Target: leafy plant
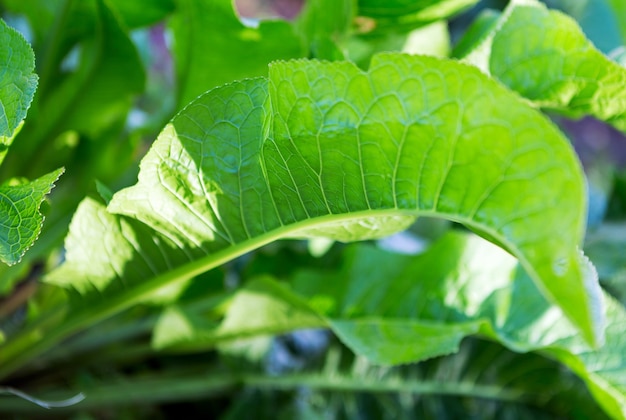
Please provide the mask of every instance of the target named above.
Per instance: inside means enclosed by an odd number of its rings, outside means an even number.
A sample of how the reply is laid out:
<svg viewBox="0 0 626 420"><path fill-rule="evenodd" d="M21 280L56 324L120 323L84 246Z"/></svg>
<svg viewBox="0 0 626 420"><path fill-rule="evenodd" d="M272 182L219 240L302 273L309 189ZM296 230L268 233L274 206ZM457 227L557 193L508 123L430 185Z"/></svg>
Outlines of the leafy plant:
<svg viewBox="0 0 626 420"><path fill-rule="evenodd" d="M569 140L549 117L590 115L624 131L626 69L595 49L575 20L533 0L513 1L501 12L484 12L451 51L455 58L402 54L399 47L415 52L436 33L448 39L440 24L478 1L344 1L310 0L295 20L273 20L246 27L228 0L132 1L1 2L8 12L26 17L31 27L41 83L22 132L13 134L29 106L35 86L31 48L12 28L1 26L24 59L15 65L8 53L6 81L28 92L19 100L0 90L7 117L6 148L15 136L3 173L9 180L62 164L68 171L51 197L50 220L37 245L16 268L5 268L0 283L8 294L2 306L4 342L0 348L0 374L11 386L52 399L68 397L54 390L62 379L87 398L67 410L123 410L135 397L102 372L114 372L150 392L134 394L144 405L133 415L150 416L151 410L168 410L164 402L187 400L228 392L232 396L224 416L243 416L237 397L261 405L269 398L280 398L283 415L354 416L362 401L356 393L370 391L381 415L472 411L463 398L485 398L497 401L483 416L519 409L518 417L537 415L626 417L625 335L626 317L619 282L606 283L614 297L602 290L594 265L600 244L621 239L598 233L589 244L591 262L583 253L587 211L586 174ZM329 330L338 341L309 352L278 377L258 369L272 369L283 335L309 328ZM357 384L342 366L327 362L336 351L373 371L398 373L390 383ZM430 242L424 253L412 256L381 250L382 238L410 229ZM31 183L10 187L32 198L26 207L39 228L38 207L61 172L56 171ZM165 19L173 42L173 76L161 62L147 67L145 55L164 53L163 28L158 26L129 35L128 28L147 26ZM450 409L435 402L381 402L380 393L459 395ZM489 354L503 351L520 366L520 380L488 366ZM536 394L531 375L537 363L556 390L550 403ZM29 236L6 229L14 263L35 240L38 230ZM130 186L143 135L147 137L176 111L140 162L137 183ZM457 366L457 374L443 378L420 372L439 366ZM304 407L288 402L300 385L309 390ZM476 360L487 383L483 386L463 360ZM4 411L34 409L26 401L13 400ZM332 402L322 390L343 389L346 398ZM276 244L277 239L304 239L312 250L300 250L302 240ZM199 364L191 354L212 355L210 364ZM149 115L139 127L127 117ZM373 367L420 363L406 369ZM451 220L436 234L437 219ZM607 263L623 267L619 253ZM263 393L262 389L288 389L288 393ZM59 241L72 217L62 250ZM37 166L23 170L23 163L33 159ZM5 226L18 219L7 212ZM144 91L140 101L133 106L133 96ZM16 285L26 275L35 279Z"/></svg>

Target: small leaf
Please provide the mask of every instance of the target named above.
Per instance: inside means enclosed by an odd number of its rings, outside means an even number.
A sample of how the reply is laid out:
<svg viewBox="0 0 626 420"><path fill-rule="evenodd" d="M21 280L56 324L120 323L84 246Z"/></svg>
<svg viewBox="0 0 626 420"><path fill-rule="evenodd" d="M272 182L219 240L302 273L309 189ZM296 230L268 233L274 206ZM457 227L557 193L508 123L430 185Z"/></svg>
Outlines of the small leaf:
<svg viewBox="0 0 626 420"><path fill-rule="evenodd" d="M4 149L8 147L16 129L25 117L34 95L37 85L37 76L34 72L34 54L31 48L21 34L14 29L7 26L5 22L0 19L0 60L0 143Z"/></svg>
<svg viewBox="0 0 626 420"><path fill-rule="evenodd" d="M424 322L402 319L373 319L364 318L356 320L332 320L330 324L332 330L339 338L343 342L357 354L367 357L372 363L383 365L410 363L457 352L462 339L479 331L480 322L447 325L434 322Z"/></svg>
<svg viewBox="0 0 626 420"><path fill-rule="evenodd" d="M39 208L45 197L53 188L56 181L65 170L59 169L33 181L17 185L11 185L5 184L0 187L0 219L2 223L0 230L0 259L7 264L12 265L18 263L24 254L32 245L39 235L44 217L39 213Z"/></svg>

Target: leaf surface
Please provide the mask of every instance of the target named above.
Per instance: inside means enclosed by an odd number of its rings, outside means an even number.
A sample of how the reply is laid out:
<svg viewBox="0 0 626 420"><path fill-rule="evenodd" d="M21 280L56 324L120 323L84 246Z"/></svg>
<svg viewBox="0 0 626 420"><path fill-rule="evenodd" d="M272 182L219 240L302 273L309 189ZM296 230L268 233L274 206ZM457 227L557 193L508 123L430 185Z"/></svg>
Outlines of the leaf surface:
<svg viewBox="0 0 626 420"><path fill-rule="evenodd" d="M570 145L548 120L471 66L434 58L389 54L376 56L367 74L348 63L324 63L313 61L279 62L270 67L269 79L253 79L214 89L191 104L168 124L142 162L137 185L114 194L107 211L91 204L88 212L78 212L72 224L66 262L49 280L82 291L85 313L80 319L98 318L129 305L170 283L193 277L264 244L284 237L325 236L341 240L375 238L402 230L419 215L435 216L461 222L505 247L517 257L539 287L565 311L589 342L597 342L601 334L601 299L593 276L586 276L576 245L581 242L585 211L582 172ZM118 230L130 245L116 246L118 239L92 240L78 228L106 232ZM148 260L161 262L151 274L138 271ZM116 264L106 272L99 268L115 255ZM66 335L70 329L61 329L50 337ZM90 286L95 275L103 286ZM93 255L100 255L101 265L93 264ZM142 237L145 245L132 245L137 239ZM133 231L115 227L123 222ZM159 250L154 239L168 247Z"/></svg>
<svg viewBox="0 0 626 420"><path fill-rule="evenodd" d="M357 9L353 0L312 0L306 2L294 25L295 28L309 44L310 58L326 59L331 61L344 59L344 54L341 46L348 37L351 30Z"/></svg>
<svg viewBox="0 0 626 420"><path fill-rule="evenodd" d="M10 144L16 129L25 117L37 87L37 76L34 72L34 54L31 48L21 34L14 29L9 27L4 21L0 19L0 60L0 152L4 153Z"/></svg>
<svg viewBox="0 0 626 420"><path fill-rule="evenodd" d="M233 2L229 0L177 0L177 10L170 22L174 37L173 53L179 85L179 106L184 106L199 95L217 86L240 79L265 75L268 63L274 60L302 57L306 50L303 41L296 36L293 27L286 21L265 21L260 23L258 28L245 26L238 18L233 8Z"/></svg>
<svg viewBox="0 0 626 420"><path fill-rule="evenodd" d="M517 3L512 3L502 15L499 22L486 41L469 55L469 60L499 79L507 86L544 108L561 112L572 117L591 115L606 122L626 132L626 90L622 89L626 81L626 69L606 57L593 46L573 19L557 11L549 10L533 0L527 0Z"/></svg>
<svg viewBox="0 0 626 420"><path fill-rule="evenodd" d="M39 208L45 197L54 186L55 182L63 172L62 168L30 182L17 185L3 184L0 188L0 217L2 222L0 226L0 259L7 264L12 265L18 263L24 254L32 245L39 235L44 218L40 212Z"/></svg>
<svg viewBox="0 0 626 420"><path fill-rule="evenodd" d="M591 350L557 307L547 301L511 256L493 245L473 235L451 232L439 240L424 254L416 257L389 253L366 245L355 245L347 249L344 265L340 271L310 270L299 272L290 282L291 289L267 278L252 281L235 295L226 311L230 336L221 336L222 340L247 337L248 322L253 316L258 322L254 325L257 331L287 332L303 327L295 319L285 324L285 316L272 316L273 308L281 308L280 314L303 311L303 305L325 320L326 325L352 350L375 363L386 365L409 363L458 351L460 341L465 337L477 333L499 342L517 352L536 351L567 366L586 383L600 405L614 418L626 418L626 364L622 356L626 350L626 312L620 304L606 294L607 312L606 344L599 349ZM160 345L176 349L213 347L220 327L203 336L190 329L185 337L170 337L171 341ZM274 304L257 306L238 298L240 292L243 298L251 293L273 295L275 300ZM177 314L184 319L188 317L183 309ZM279 294L272 292L277 288L283 291Z"/></svg>
<svg viewBox="0 0 626 420"><path fill-rule="evenodd" d="M568 143L547 120L470 67L426 57L379 54L365 74L349 63L290 62L272 64L268 80L257 79L227 86L202 97L174 119L142 162L138 185L115 194L108 209L140 220L192 255L208 254L207 263L219 252L234 255L280 237L327 236L343 241L385 236L406 228L418 214L435 215L464 223L495 240L517 256L541 288L555 300L590 339L597 326L598 297L583 276L575 243L580 244L584 222L583 182L579 165Z"/></svg>

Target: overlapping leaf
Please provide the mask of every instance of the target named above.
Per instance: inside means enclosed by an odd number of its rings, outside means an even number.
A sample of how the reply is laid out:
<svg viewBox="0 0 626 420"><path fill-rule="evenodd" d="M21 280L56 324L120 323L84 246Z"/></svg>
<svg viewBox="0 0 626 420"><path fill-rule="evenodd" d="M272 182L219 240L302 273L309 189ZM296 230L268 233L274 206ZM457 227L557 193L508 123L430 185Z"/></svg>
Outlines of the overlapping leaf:
<svg viewBox="0 0 626 420"><path fill-rule="evenodd" d="M626 90L622 89L626 81L626 69L604 56L589 42L576 22L560 12L549 10L533 0L526 0L512 3L502 16L487 40L469 56L469 60L502 81L506 85L542 107L559 111L574 117L590 115L609 123L626 132Z"/></svg>
<svg viewBox="0 0 626 420"><path fill-rule="evenodd" d="M69 4L64 20L58 24L65 25L65 30L58 34L55 47L47 51L47 55L40 65L41 87L35 102L37 113L27 121L21 134L24 139L13 151L18 158L13 160L4 173L30 173L23 167L25 162L37 160L39 167L58 166L58 157L52 153L41 153L60 134L72 130L91 139L97 138L123 121L132 104L134 96L143 90L145 78L144 69L136 49L127 32L114 13L103 0L87 0ZM68 58L68 54L74 58L74 63ZM68 68L63 69L63 60Z"/></svg>
<svg viewBox="0 0 626 420"><path fill-rule="evenodd" d="M177 0L177 10L170 23L174 36L173 52L179 84L179 105L182 107L202 93L217 86L243 78L259 76L265 74L268 63L274 60L303 57L306 50L303 40L295 36L294 28L287 21L262 21L258 28L245 26L239 19L234 10L233 2L229 0Z"/></svg>
<svg viewBox="0 0 626 420"><path fill-rule="evenodd" d="M58 131L73 129L93 137L125 115L130 108L133 97L144 89L145 77L144 70L137 50L126 31L112 10L101 0L92 0L83 4L88 16L96 21L89 29L88 36L84 36L80 51L80 58L76 70L54 89L41 105L41 111L56 116L61 122L57 128ZM46 122L56 120L48 118Z"/></svg>
<svg viewBox="0 0 626 420"><path fill-rule="evenodd" d="M409 363L458 351L462 337L478 333L497 341L518 352L537 351L566 365L585 382L598 402L614 418L626 418L626 362L622 356L626 350L626 310L606 295L608 324L606 344L598 350L590 350L556 307L548 303L510 255L476 236L452 232L440 239L426 254L416 257L392 254L370 246L356 245L348 249L344 266L340 271L302 271L287 285L265 278L254 280L235 295L227 310L224 324L212 329L196 315L196 311L180 309L176 314L179 325L187 325L187 330L167 328L173 314L165 313L155 331L155 345L182 349L210 347L217 341L244 338L253 333L286 332L303 327L301 320L306 315L316 327L325 325L356 353L383 365Z"/></svg>

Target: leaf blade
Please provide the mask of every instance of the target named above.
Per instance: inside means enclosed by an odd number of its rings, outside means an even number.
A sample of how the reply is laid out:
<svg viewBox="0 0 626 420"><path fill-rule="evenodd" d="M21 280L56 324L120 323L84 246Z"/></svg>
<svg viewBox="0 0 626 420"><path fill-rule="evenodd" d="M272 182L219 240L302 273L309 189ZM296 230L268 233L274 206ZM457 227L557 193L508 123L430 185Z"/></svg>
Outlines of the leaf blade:
<svg viewBox="0 0 626 420"><path fill-rule="evenodd" d="M367 74L348 63L293 62L272 64L268 82L258 78L219 89L177 116L144 161L138 184L115 195L109 206L110 211L135 217L155 229L165 231L190 250L201 249L210 254L274 230L274 239L286 235L318 236L336 220L349 230L359 229L355 238L389 234L404 228L416 214L440 216L464 223L502 244L519 259L545 293L555 299L591 342L598 340L600 328L594 315L600 305L598 292L588 294L575 245L581 243L584 226L584 183L581 168L567 140L544 118L471 67L433 58L385 54L375 57ZM416 75L432 76L426 85ZM510 130L511 118L521 128ZM532 223L542 227L530 232Z"/></svg>
<svg viewBox="0 0 626 420"><path fill-rule="evenodd" d="M0 141L4 150L9 147L16 129L20 123L26 116L27 111L32 101L37 85L38 76L34 73L35 59L33 51L21 34L14 29L9 27L4 21L0 19L0 43L4 46L0 51Z"/></svg>
<svg viewBox="0 0 626 420"><path fill-rule="evenodd" d="M347 63L292 62L272 65L270 79L253 79L228 85L205 94L171 121L142 162L138 184L115 194L108 207L112 221L137 219L133 223L165 240L176 255L149 279L137 274L133 252L120 262L122 276L108 279L109 284L124 280L127 287L111 286L110 307L90 304L101 300L102 291L83 295L85 319L96 319L131 305L164 285L194 276L267 243L285 237L323 234L349 240L337 228L338 223L362 238L395 232L417 215L444 217L467 225L516 254L538 285L562 307L591 343L602 332L594 316L601 304L599 295L588 295L576 247L583 234L585 206L581 168L569 144L547 119L472 67L445 60L390 54L377 57L368 74ZM69 281L80 284L94 268L83 247L96 247L92 252L106 253L101 242L75 242L76 256L66 261L76 267ZM363 113L365 124L352 113L337 112L348 105ZM404 140L410 147L400 146L406 126L414 132ZM58 328L59 338L72 329ZM521 130L509 129L517 120ZM318 140L324 144L321 161ZM368 158L359 160L359 149ZM298 77L282 78L290 72ZM319 169L330 177L319 177ZM293 144L291 135L301 137ZM89 226L90 220L77 225Z"/></svg>
<svg viewBox="0 0 626 420"><path fill-rule="evenodd" d="M0 185L0 216L2 220L2 229L0 229L0 260L9 265L13 265L19 262L24 254L32 245L39 235L45 217L39 212L39 207L65 169L59 169L32 181L18 185Z"/></svg>
<svg viewBox="0 0 626 420"><path fill-rule="evenodd" d="M487 40L469 56L469 60L499 79L507 86L534 102L538 106L577 118L587 114L607 122L622 131L626 130L626 95L621 87L626 81L626 69L604 56L586 37L576 22L565 14L550 9L532 0L512 4L506 9Z"/></svg>

